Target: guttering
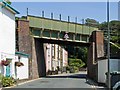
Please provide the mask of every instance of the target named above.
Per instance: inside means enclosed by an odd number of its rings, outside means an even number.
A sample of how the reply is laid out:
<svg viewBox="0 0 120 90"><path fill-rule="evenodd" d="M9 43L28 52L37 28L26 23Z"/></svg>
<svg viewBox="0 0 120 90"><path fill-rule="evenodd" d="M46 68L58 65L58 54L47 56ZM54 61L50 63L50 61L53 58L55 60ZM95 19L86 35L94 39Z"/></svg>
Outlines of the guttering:
<svg viewBox="0 0 120 90"><path fill-rule="evenodd" d="M15 52L15 55L19 55L29 57L31 55L21 52Z"/></svg>
<svg viewBox="0 0 120 90"><path fill-rule="evenodd" d="M19 12L7 3L5 1L1 0L0 1L1 3L0 4L4 5L1 7L4 8L4 7L8 9L14 13L15 14L21 14Z"/></svg>

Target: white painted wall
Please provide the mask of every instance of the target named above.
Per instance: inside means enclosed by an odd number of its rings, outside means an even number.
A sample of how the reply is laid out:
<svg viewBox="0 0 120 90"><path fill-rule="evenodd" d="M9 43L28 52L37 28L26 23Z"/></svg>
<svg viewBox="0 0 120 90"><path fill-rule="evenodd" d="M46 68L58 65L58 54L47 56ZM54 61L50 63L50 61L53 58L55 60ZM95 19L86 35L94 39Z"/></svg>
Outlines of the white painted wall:
<svg viewBox="0 0 120 90"><path fill-rule="evenodd" d="M14 14L10 11L5 8L2 8L0 3L0 52L8 53L11 54L15 54L15 14Z"/></svg>
<svg viewBox="0 0 120 90"><path fill-rule="evenodd" d="M20 60L20 63L21 61L24 65L25 66L17 67L16 66L17 70L17 78L22 79L28 79L29 77L29 73L28 62L28 58L23 56L22 56Z"/></svg>
<svg viewBox="0 0 120 90"><path fill-rule="evenodd" d="M63 47L63 66L67 66L68 64L68 53Z"/></svg>
<svg viewBox="0 0 120 90"><path fill-rule="evenodd" d="M6 58L12 58L12 61L10 65L11 70L14 68L13 64L12 64L15 59L15 14L14 14L10 11L4 7L5 8L2 8L2 4L0 1L0 63L2 59L3 61L3 59L6 60ZM0 64L0 73L4 74L5 76L6 71L6 67L4 66L3 68ZM12 71L11 71L11 76L12 75Z"/></svg>
<svg viewBox="0 0 120 90"><path fill-rule="evenodd" d="M10 64L10 71L11 77L12 75L15 79L15 61L18 61L18 57L16 56L15 55L15 41L16 43L15 38L15 14L10 11L4 7L5 8L2 8L1 3L0 1L0 62L2 59L6 60L6 58L12 58L12 62ZM28 69L28 58L23 56L22 56L20 60L23 64L24 62L24 66L18 67L17 68L17 78L21 79L25 79L29 77L28 72L29 72ZM1 70L2 74L6 75L6 66L1 66L2 72Z"/></svg>
<svg viewBox="0 0 120 90"><path fill-rule="evenodd" d="M98 61L98 82L103 83L107 82L106 81L106 77L105 74L107 71L107 60L105 59L106 60L102 60Z"/></svg>
<svg viewBox="0 0 120 90"><path fill-rule="evenodd" d="M51 65L51 44L47 44L46 47L47 48L45 53L46 55L46 73L48 70L52 70Z"/></svg>
<svg viewBox="0 0 120 90"><path fill-rule="evenodd" d="M106 81L106 77L105 73L108 71L107 68L107 59L103 60L98 61L98 82L103 83L107 82ZM120 73L120 64L119 66L120 62L120 59L110 59L110 72L119 71Z"/></svg>

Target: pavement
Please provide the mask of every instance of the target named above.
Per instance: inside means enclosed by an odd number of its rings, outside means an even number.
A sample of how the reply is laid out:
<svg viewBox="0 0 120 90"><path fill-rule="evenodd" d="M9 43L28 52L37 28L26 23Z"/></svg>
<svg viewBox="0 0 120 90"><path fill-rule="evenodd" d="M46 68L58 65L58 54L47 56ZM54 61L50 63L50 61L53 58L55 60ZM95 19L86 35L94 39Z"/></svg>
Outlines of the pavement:
<svg viewBox="0 0 120 90"><path fill-rule="evenodd" d="M86 72L82 71L84 72L74 73L75 74L71 73L67 73L67 74L65 73L57 75L49 75L43 78L36 79L20 83L17 85L10 87L5 88L3 89L18 88L92 88L92 90L97 90L105 88L102 86L98 86L98 84L90 79L87 79L86 81Z"/></svg>

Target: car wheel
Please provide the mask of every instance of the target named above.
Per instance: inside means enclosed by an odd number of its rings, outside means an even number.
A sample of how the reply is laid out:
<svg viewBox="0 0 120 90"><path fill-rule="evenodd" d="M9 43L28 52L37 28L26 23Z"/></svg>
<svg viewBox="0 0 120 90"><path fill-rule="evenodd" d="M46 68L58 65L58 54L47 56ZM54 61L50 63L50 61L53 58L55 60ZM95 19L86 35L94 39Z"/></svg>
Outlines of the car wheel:
<svg viewBox="0 0 120 90"><path fill-rule="evenodd" d="M120 86L118 86L116 90L120 90Z"/></svg>

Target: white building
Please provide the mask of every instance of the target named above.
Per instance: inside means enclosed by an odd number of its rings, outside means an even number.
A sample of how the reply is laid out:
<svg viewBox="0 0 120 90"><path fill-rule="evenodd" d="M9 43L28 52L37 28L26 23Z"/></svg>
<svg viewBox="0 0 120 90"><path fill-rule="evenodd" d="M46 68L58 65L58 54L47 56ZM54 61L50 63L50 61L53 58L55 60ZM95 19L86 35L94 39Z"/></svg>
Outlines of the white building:
<svg viewBox="0 0 120 90"><path fill-rule="evenodd" d="M67 66L68 64L68 52L62 47L56 44L46 44L46 49L47 47L45 54L46 52L46 57L45 55L46 59L46 72L48 72L48 70L53 71L54 71L58 68L56 67L62 68Z"/></svg>
<svg viewBox="0 0 120 90"><path fill-rule="evenodd" d="M14 64L12 64L15 59L15 41L16 43L15 36L15 14L19 14L19 12L9 5L9 4L2 0L0 0L0 63L2 59L3 60L6 61L4 60L8 59L12 60L10 64L11 65L5 66L0 65L1 67L0 72L4 73L5 76L11 76L11 72L12 74L11 70L14 68Z"/></svg>
<svg viewBox="0 0 120 90"><path fill-rule="evenodd" d="M8 53L11 54L15 54L15 14L16 14L20 13L17 11L8 4L7 3L3 1L4 2L0 2L0 52Z"/></svg>
<svg viewBox="0 0 120 90"><path fill-rule="evenodd" d="M11 74L13 77L19 79L17 78L22 79L29 79L29 55L21 52L16 52L15 54L17 55L15 57L17 58L13 61L14 67L13 69L12 67L12 74ZM23 64L23 66L17 67L19 66L15 66L15 62L22 62Z"/></svg>

